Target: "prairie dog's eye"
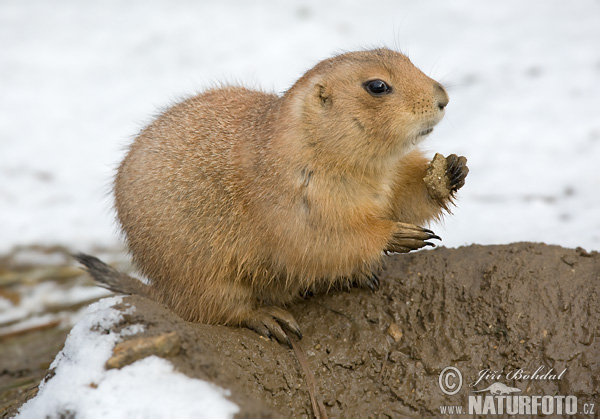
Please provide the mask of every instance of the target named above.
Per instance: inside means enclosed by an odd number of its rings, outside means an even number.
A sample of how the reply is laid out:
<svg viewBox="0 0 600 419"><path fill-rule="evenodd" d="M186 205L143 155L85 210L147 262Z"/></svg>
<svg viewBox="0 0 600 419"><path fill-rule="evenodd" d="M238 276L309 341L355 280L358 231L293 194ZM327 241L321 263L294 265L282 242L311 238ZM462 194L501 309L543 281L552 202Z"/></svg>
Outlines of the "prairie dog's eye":
<svg viewBox="0 0 600 419"><path fill-rule="evenodd" d="M390 93L392 89L387 83L382 80L377 79L375 80L371 80L364 83L364 87L368 93L374 96L381 96Z"/></svg>

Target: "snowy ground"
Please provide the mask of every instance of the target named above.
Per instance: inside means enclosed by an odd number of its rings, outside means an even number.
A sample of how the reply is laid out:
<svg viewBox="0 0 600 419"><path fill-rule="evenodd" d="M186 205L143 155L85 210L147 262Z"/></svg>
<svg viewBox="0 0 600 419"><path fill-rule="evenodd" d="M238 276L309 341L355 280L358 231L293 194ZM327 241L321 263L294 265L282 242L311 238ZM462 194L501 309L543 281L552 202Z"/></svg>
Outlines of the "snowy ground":
<svg viewBox="0 0 600 419"><path fill-rule="evenodd" d="M96 418L220 418L231 417L240 409L225 398L228 392L204 381L190 378L174 370L173 366L169 361L155 356L151 356L119 369L105 369L105 363L112 356L113 346L125 336L135 334L143 330L141 326L114 332L114 326L122 320L123 314L111 306L121 302L122 297L111 297L89 306L82 318L71 331L63 349L50 367L54 369L54 377L41 384L37 396L23 406L18 417L23 419L44 417L73 416L89 419Z"/></svg>
<svg viewBox="0 0 600 419"><path fill-rule="evenodd" d="M222 80L283 92L314 63L339 51L383 45L407 52L417 66L449 87L451 99L446 118L426 143L428 149L446 154L454 152L468 156L471 171L454 216L434 228L448 246L476 243L500 243L529 240L600 250L600 83L600 2L589 0L567 2L556 0L485 2L465 1L334 1L278 2L274 0L206 2L159 0L145 1L7 0L0 2L0 253L17 244L61 244L86 250L95 245L111 246L118 243L109 194L112 173L133 136L160 108Z"/></svg>

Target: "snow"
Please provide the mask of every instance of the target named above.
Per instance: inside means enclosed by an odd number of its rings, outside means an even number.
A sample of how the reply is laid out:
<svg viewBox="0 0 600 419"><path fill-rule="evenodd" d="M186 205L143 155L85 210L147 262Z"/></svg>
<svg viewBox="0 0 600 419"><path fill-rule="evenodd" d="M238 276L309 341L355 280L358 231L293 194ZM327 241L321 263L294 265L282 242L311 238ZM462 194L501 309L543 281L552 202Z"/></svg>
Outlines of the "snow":
<svg viewBox="0 0 600 419"><path fill-rule="evenodd" d="M60 322L65 321L65 316L61 313L56 314L52 313L49 313L40 315L28 317L16 324L12 324L9 326L0 327L0 336L3 336L12 333L30 329L49 324L56 322ZM2 300L3 302L8 300Z"/></svg>
<svg viewBox="0 0 600 419"><path fill-rule="evenodd" d="M446 118L425 143L430 152L466 154L471 171L454 215L434 228L448 246L476 243L503 243L524 240L600 249L600 173L597 163L600 158L600 2L589 0L566 2L559 0L509 0L501 2L443 1L413 2L406 0L278 2L274 0L205 2L155 0L143 1L7 0L0 3L0 206L1 253L18 244L60 244L83 250L120 243L111 209L110 184L115 168L133 137L157 112L173 102L221 82L232 82L282 92L318 61L340 51L383 45L407 52L416 65L448 86L451 99Z"/></svg>
<svg viewBox="0 0 600 419"><path fill-rule="evenodd" d="M12 263L15 265L27 266L54 265L64 265L71 261L72 257L64 252L58 251L52 252L48 252L47 249L29 248L21 248L12 255Z"/></svg>
<svg viewBox="0 0 600 419"><path fill-rule="evenodd" d="M154 356L148 357L120 369L105 370L104 365L111 355L114 345L124 336L144 330L135 327L119 332L112 330L123 318L123 312L112 308L116 304L122 303L122 297L111 297L92 304L81 319L72 329L62 350L51 365L55 375L41 384L37 395L21 407L17 418L59 417L71 413L82 419L105 418L219 418L232 417L240 409L224 397L230 393L208 382L190 378L175 371L170 361Z"/></svg>
<svg viewBox="0 0 600 419"><path fill-rule="evenodd" d="M7 324L27 319L31 316L46 313L58 307L66 307L79 303L106 296L111 294L111 292L101 287L92 287L85 285L62 286L58 283L54 281L45 281L37 284L20 284L13 290L21 296L18 304L14 305L8 299L0 297L0 326ZM65 319L66 313L56 313L56 319ZM29 326L28 322L17 327ZM0 333L4 330L0 327ZM49 318L44 316L45 321Z"/></svg>

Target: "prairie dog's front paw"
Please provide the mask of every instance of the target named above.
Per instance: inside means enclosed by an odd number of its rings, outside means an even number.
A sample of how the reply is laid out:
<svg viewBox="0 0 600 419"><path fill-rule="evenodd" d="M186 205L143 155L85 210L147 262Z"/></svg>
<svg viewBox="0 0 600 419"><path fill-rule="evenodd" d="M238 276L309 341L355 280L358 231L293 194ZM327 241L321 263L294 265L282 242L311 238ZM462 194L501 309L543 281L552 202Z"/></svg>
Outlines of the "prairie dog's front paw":
<svg viewBox="0 0 600 419"><path fill-rule="evenodd" d="M413 250L416 250L426 246L430 246L434 247L436 246L432 243L425 240L435 239L440 240L442 239L430 230L412 224L397 222L395 226L396 228L384 251L386 252L407 253Z"/></svg>
<svg viewBox="0 0 600 419"><path fill-rule="evenodd" d="M450 193L453 194L465 185L465 179L468 174L469 170L467 166L467 161L466 157L462 156L457 156L456 154L452 154L446 158L447 166L446 171L446 175L450 180Z"/></svg>
<svg viewBox="0 0 600 419"><path fill-rule="evenodd" d="M424 180L430 197L441 202L453 197L456 192L465 184L465 179L469 171L466 164L467 160L464 156L458 156L454 154L445 157L437 152L431 162Z"/></svg>

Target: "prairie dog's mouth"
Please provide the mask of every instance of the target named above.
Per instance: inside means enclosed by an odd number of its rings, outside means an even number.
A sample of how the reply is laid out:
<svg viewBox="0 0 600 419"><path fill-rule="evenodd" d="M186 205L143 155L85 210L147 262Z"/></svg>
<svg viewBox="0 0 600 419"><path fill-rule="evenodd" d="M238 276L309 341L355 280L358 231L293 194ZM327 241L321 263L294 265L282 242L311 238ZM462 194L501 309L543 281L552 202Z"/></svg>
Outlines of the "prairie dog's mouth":
<svg viewBox="0 0 600 419"><path fill-rule="evenodd" d="M433 131L434 127L428 127L418 132L416 136L412 138L412 144L415 145L420 142L428 135Z"/></svg>
<svg viewBox="0 0 600 419"><path fill-rule="evenodd" d="M418 133L418 137L425 136L429 134L433 131L434 128L433 127L429 127L429 128L424 129Z"/></svg>

